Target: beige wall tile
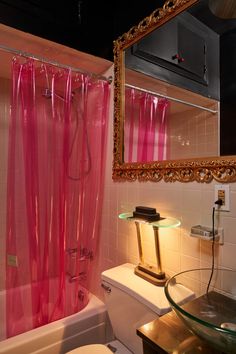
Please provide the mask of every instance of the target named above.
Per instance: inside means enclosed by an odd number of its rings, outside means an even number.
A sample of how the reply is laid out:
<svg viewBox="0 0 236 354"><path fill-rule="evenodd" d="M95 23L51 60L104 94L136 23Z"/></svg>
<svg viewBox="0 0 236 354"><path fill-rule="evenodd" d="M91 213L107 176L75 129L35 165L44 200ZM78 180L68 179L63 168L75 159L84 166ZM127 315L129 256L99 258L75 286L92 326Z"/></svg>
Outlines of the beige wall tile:
<svg viewBox="0 0 236 354"><path fill-rule="evenodd" d="M221 266L228 268L235 269L236 269L236 246L235 244L225 243L222 249L222 255Z"/></svg>

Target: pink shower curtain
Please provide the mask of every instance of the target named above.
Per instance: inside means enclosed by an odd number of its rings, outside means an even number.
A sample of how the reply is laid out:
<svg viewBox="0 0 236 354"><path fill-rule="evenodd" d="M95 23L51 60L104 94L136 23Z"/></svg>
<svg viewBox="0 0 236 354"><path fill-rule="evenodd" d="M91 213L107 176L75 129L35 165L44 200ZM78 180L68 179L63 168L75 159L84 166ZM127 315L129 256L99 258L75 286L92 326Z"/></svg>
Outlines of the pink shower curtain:
<svg viewBox="0 0 236 354"><path fill-rule="evenodd" d="M74 313L83 308L88 302L90 275L98 239L104 175L108 113L109 86L107 82L93 79L87 75L73 73L66 69L60 69L44 64L39 65L31 59L23 63L15 58L12 63L12 95L9 136L7 203L6 266L6 296L7 338Z"/></svg>
<svg viewBox="0 0 236 354"><path fill-rule="evenodd" d="M125 115L124 138L124 148L125 146L124 158L125 162L141 162L160 161L168 159L169 155L168 142L167 135L168 137L168 111L169 103L167 99L159 98L151 94L142 92L132 88L126 88L125 99Z"/></svg>

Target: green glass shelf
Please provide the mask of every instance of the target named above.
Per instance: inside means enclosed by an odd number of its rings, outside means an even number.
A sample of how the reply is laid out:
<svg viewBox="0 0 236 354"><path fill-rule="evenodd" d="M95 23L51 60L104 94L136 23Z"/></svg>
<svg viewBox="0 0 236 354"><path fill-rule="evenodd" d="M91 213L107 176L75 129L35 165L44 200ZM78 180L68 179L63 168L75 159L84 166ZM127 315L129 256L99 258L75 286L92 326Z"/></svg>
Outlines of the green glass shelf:
<svg viewBox="0 0 236 354"><path fill-rule="evenodd" d="M170 217L164 217L160 220L152 222L148 222L144 220L136 218L133 217L133 213L121 213L123 214L119 214L119 218L124 220L142 223L143 224L148 224L152 226L155 226L159 228L173 228L178 227L181 223L178 219Z"/></svg>

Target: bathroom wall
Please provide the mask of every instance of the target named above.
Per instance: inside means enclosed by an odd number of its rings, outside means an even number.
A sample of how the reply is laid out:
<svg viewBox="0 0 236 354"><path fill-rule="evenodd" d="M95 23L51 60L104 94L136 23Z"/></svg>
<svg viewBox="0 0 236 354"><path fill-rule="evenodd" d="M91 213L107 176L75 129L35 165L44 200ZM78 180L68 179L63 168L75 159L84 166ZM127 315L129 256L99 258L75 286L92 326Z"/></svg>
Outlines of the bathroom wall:
<svg viewBox="0 0 236 354"><path fill-rule="evenodd" d="M211 265L211 244L203 241L189 237L189 232L192 225L201 224L211 227L211 217L214 198L214 182L207 184L192 183L138 182L112 182L113 120L113 101L111 96L110 119L107 156L105 190L103 210L101 224L101 233L97 265L93 280L93 290L98 296L102 296L100 286L100 271L127 262L138 263L138 257L135 226L131 223L118 219L118 213L132 211L136 205L142 205L154 207L163 215L178 217L181 221L181 226L175 229L160 230L161 252L164 270L170 275L185 269L207 266ZM236 183L230 183L230 212L221 212L218 217L219 225L224 228L225 239L224 246L216 246L216 264L226 267L236 268L236 236L235 232L236 226ZM6 79L4 85L1 81L0 90L0 123L1 127L0 146L0 197L3 202L6 195L6 155L3 151L7 151L7 121L10 94ZM78 54L72 50L54 44L58 54L58 60L75 66L78 62L88 70L101 72L112 64L104 60L81 53ZM53 55L53 45L49 42L25 34L21 37L30 43L31 47L27 47L27 50L47 56L44 52L49 51L49 57ZM5 209L0 209L0 268L4 271L0 272L0 290L4 283L5 251L4 247L5 227ZM1 41L9 41L9 45L20 44L18 32L1 25ZM145 251L149 263L154 263L152 230L146 231ZM12 33L13 39L7 39L6 32ZM105 75L112 74L112 67Z"/></svg>
<svg viewBox="0 0 236 354"><path fill-rule="evenodd" d="M94 287L94 291L97 295L103 297L99 284L99 277L102 270L127 262L138 263L138 254L135 224L117 218L119 213L133 211L136 205L155 207L163 216L172 216L181 220L181 226L175 229L161 230L160 235L161 253L164 270L170 275L186 269L211 266L211 243L190 237L191 226L200 224L212 227L212 210L214 199L214 185L218 182L212 182L208 184L203 184L195 182L188 183L144 182L114 182L112 178L113 120L112 104L111 103L110 121L107 158L105 190L101 231L99 262L95 276L97 280ZM217 225L224 228L224 246L216 245L216 265L232 268L236 268L236 183L230 183L230 212L221 212L216 217ZM154 260L151 253L153 244L152 230L145 232L146 239L147 253L147 258L151 264Z"/></svg>

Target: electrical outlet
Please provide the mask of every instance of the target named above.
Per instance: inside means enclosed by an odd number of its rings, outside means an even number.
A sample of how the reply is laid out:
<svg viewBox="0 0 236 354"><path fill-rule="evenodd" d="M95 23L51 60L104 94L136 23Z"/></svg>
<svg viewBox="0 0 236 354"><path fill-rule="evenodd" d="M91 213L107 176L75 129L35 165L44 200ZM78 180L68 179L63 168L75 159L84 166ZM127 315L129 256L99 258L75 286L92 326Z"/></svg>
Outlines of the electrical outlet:
<svg viewBox="0 0 236 354"><path fill-rule="evenodd" d="M229 185L216 184L215 187L215 198L214 202L218 200L219 199L221 199L223 203L219 208L218 210L221 211L230 211L229 191Z"/></svg>

